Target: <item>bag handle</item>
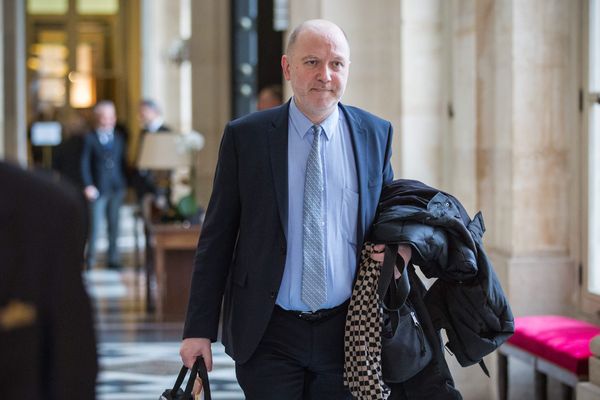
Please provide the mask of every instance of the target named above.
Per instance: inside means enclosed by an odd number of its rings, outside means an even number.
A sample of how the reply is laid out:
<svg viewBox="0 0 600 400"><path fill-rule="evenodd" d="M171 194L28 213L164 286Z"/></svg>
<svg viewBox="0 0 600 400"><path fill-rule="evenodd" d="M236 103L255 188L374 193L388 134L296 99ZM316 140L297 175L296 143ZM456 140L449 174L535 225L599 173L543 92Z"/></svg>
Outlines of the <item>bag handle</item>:
<svg viewBox="0 0 600 400"><path fill-rule="evenodd" d="M188 399L191 395L196 375L199 376L202 381L202 386L204 393L205 400L211 400L210 386L207 369L202 356L198 356L192 368L190 377L186 385L183 398ZM174 397L181 386L189 369L184 365L180 370L179 374L173 387L170 394L174 399Z"/></svg>
<svg viewBox="0 0 600 400"><path fill-rule="evenodd" d="M197 371L197 375L199 376L202 381L202 389L204 392L204 400L211 400L211 395L210 384L209 380L208 373L206 366L202 357L198 357L196 362L199 363L199 367ZM190 393L191 395L191 388Z"/></svg>
<svg viewBox="0 0 600 400"><path fill-rule="evenodd" d="M402 258L398 256L398 243L385 244L384 258L378 283L378 292L381 303L385 306L383 300L386 293L390 287L391 282L394 281L393 296L397 298L398 302L398 308L391 309L385 308L389 311L396 311L404 304L410 291L410 284L407 271L407 266ZM401 270L401 275L399 281L395 281L394 276L394 266L398 266L398 269ZM402 262L402 268L400 265Z"/></svg>

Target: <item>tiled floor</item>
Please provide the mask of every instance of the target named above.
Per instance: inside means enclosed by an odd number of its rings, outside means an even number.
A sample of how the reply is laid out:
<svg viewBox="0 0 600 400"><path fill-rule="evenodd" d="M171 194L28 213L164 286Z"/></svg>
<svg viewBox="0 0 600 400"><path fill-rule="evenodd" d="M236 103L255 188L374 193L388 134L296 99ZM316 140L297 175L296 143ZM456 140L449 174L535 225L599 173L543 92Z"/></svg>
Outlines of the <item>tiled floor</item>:
<svg viewBox="0 0 600 400"><path fill-rule="evenodd" d="M180 323L153 323L153 316L145 314L141 287L144 281L137 279L132 269L127 269L123 272L108 271L99 269L86 273L86 282L95 306L100 370L97 390L98 400L112 400L157 399L164 389L172 386L181 366L181 362L178 353L182 327ZM210 375L213 398L232 400L245 398L235 379L233 361L224 352L222 345L218 344L213 347L213 358L214 368Z"/></svg>
<svg viewBox="0 0 600 400"><path fill-rule="evenodd" d="M179 355L179 347L183 323L159 323L154 321L154 316L145 312L145 283L143 275L136 273L134 268L126 262L122 272L106 270L101 266L85 273L84 278L94 306L96 322L100 371L98 377L97 396L98 400L138 400L158 399L162 392L173 385L181 366ZM210 374L212 397L216 399L235 400L245 398L235 379L233 360L224 353L223 345L217 344L213 348L213 370ZM133 225L127 207L123 212L122 236L119 243L125 254L124 260L132 260L131 253L133 249L131 232Z"/></svg>

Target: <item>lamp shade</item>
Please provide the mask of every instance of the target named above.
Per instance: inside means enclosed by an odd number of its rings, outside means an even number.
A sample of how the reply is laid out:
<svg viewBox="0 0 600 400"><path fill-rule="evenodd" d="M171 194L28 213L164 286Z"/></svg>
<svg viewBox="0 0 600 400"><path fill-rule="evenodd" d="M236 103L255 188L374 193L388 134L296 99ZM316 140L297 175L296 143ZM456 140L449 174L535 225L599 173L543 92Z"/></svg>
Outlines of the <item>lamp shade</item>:
<svg viewBox="0 0 600 400"><path fill-rule="evenodd" d="M163 170L174 169L180 167L186 167L191 165L191 154L185 147L181 145L181 135L170 133L146 133L142 139L140 155L137 162L138 169Z"/></svg>

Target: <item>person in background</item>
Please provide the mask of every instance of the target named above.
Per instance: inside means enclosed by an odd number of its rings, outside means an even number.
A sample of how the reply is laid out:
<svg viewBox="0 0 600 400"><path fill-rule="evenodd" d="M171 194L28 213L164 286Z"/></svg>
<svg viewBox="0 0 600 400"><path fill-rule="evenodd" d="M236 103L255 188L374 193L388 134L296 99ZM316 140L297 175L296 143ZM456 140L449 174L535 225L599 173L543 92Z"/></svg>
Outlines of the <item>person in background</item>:
<svg viewBox="0 0 600 400"><path fill-rule="evenodd" d="M15 166L0 161L0 186L7 189L0 192L0 356L0 399L36 399L59 400L94 399L97 368L96 345L90 301L85 291L81 276L86 235L86 214L79 194L72 186L54 182L47 176L27 172Z"/></svg>
<svg viewBox="0 0 600 400"><path fill-rule="evenodd" d="M91 204L91 226L86 257L87 268L92 268L96 261L96 242L100 232L101 222L106 217L108 236L108 269L121 269L120 256L117 245L119 230L119 214L126 192L125 164L126 146L126 134L119 129L115 128L117 119L114 103L105 100L97 103L93 109L95 125L94 129L85 135L81 163L81 167L85 196Z"/></svg>
<svg viewBox="0 0 600 400"><path fill-rule="evenodd" d="M281 105L283 102L283 95L282 86L277 84L273 84L263 88L259 91L257 103L257 110L263 110L275 107Z"/></svg>
<svg viewBox="0 0 600 400"><path fill-rule="evenodd" d="M81 160L83 149L84 135L89 129L85 119L77 110L69 109L63 114L62 123L64 135L64 139L55 149L53 153L52 167L59 175L60 179L73 185L80 190L83 196L84 185L81 170Z"/></svg>
<svg viewBox="0 0 600 400"><path fill-rule="evenodd" d="M165 123L162 114L162 112L157 102L150 99L145 99L139 102L139 116L142 123L142 134L160 132L168 132L172 130Z"/></svg>
<svg viewBox="0 0 600 400"><path fill-rule="evenodd" d="M132 185L135 191L138 202L141 206L144 196L149 194L153 195L154 205L161 209L166 208L168 201L169 178L170 172L164 171L157 171L141 170L134 166L132 167ZM172 132L170 127L165 124L160 107L154 100L148 99L140 101L138 110L141 127L139 139L138 153L135 158L136 162L139 158L142 144L145 137L149 134ZM163 181L162 186L159 181Z"/></svg>
<svg viewBox="0 0 600 400"><path fill-rule="evenodd" d="M336 25L326 20L309 20L293 30L281 61L284 76L291 84L294 96L285 105L250 114L227 124L222 139L212 192L197 249L180 355L184 364L191 368L197 356L202 356L209 371L212 367L211 342L216 341L222 308L222 339L227 353L235 360L237 378L247 400L296 400L307 399L348 400L353 397L343 383L345 321L357 266L358 252L374 218L382 187L394 178L390 162L393 129L390 123L363 110L340 103L349 76L350 49L346 34ZM410 258L410 247L401 246L403 257Z"/></svg>

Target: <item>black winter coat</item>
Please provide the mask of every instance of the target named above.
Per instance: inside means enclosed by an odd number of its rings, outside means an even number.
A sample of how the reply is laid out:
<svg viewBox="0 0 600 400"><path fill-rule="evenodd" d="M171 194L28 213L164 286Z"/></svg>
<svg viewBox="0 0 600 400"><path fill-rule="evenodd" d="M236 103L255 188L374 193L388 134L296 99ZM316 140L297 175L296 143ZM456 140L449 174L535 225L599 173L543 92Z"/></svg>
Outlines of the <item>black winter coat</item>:
<svg viewBox="0 0 600 400"><path fill-rule="evenodd" d="M436 330L445 329L449 340L446 345L463 367L481 362L482 358L496 349L514 333L514 318L503 290L483 247L482 238L485 228L482 215L478 212L472 221L461 203L454 197L417 181L400 179L386 185L383 189L376 218L371 231L371 240L376 243L409 243L413 249L412 262L420 267L427 278L440 278L428 289L424 299L430 318Z"/></svg>

